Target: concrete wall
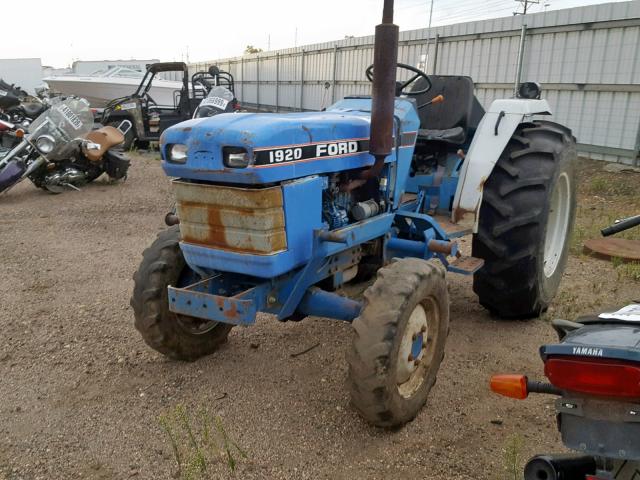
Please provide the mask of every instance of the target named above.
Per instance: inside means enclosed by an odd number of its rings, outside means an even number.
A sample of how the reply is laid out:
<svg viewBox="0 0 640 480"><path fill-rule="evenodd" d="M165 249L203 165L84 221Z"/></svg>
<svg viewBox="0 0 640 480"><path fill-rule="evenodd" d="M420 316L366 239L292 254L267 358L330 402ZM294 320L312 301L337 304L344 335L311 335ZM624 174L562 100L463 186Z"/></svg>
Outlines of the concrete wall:
<svg viewBox="0 0 640 480"><path fill-rule="evenodd" d="M523 22L526 26L522 79L543 83L543 95L553 106L555 120L571 127L578 140L582 153L595 158L632 164L637 157L640 143L640 0L612 3L481 21L401 32L400 37L399 61L420 67L431 73L471 76L476 83L476 95L486 108L494 99L513 96L519 42ZM373 59L373 36L368 36L193 64L189 67L195 72L214 64L232 73L236 80L236 92L242 103L264 110L318 110L349 94L370 94L370 85L363 72Z"/></svg>

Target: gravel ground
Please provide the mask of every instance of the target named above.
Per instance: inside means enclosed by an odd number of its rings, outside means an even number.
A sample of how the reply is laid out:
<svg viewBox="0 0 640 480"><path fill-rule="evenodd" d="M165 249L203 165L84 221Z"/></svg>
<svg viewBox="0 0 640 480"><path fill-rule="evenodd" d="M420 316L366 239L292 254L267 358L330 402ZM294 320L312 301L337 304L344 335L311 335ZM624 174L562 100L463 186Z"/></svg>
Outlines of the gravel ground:
<svg viewBox="0 0 640 480"><path fill-rule="evenodd" d="M356 479L362 478L485 479L508 478L505 470L538 452L559 450L551 398L535 397L521 403L491 395L486 384L491 373L517 371L539 378L543 372L537 351L540 344L555 340L546 319L524 322L502 322L491 318L478 304L469 278L449 275L452 327L442 368L426 406L414 421L394 432L367 426L349 405L345 386L346 370L345 355L352 337L350 325L312 317L300 323L281 323L262 315L254 328L233 330L227 343L216 354L193 363L172 362L146 346L134 328L129 300L133 285L132 277L143 251L163 228L163 218L171 203L170 188L157 160L148 155L135 157L127 183L110 185L101 179L81 191L51 196L24 182L0 199L0 243L2 255L0 290L0 479L169 479L178 476L172 447L158 417L177 408L194 418L202 409L220 418L226 432L247 454L246 460L236 452L237 468L232 474L224 458L211 455L204 478L263 478ZM558 301L549 315L586 311L604 305L631 300L639 284L621 276L610 263L572 255ZM581 208L581 221L598 220L600 212ZM179 451L189 450L188 439L177 439ZM317 348L295 358L290 355L317 344ZM582 191L582 205L594 192ZM197 442L201 436L193 419ZM590 176L601 167L591 165Z"/></svg>

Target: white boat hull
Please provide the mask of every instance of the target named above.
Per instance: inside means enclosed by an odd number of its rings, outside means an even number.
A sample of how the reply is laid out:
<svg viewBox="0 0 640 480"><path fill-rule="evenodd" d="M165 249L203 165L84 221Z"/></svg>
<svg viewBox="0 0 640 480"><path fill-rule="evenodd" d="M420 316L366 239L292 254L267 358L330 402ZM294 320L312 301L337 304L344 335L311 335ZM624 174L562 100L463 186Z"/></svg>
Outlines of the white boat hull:
<svg viewBox="0 0 640 480"><path fill-rule="evenodd" d="M139 84L139 79L122 79L82 77L58 76L43 79L53 91L65 95L74 95L87 99L93 108L102 108L112 100L132 95L136 90ZM182 87L182 83L178 82L162 80L154 80L148 94L160 106L169 106L173 107L175 103L174 99Z"/></svg>

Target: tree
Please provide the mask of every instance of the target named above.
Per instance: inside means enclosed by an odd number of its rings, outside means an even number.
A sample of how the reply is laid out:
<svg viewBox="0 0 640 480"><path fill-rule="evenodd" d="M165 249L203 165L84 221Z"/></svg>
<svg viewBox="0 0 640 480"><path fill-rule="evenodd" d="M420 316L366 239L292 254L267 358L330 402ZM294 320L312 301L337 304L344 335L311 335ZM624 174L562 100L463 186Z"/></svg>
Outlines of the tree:
<svg viewBox="0 0 640 480"><path fill-rule="evenodd" d="M259 53L263 51L263 49L255 47L252 45L247 45L247 46L245 49L244 54L252 54Z"/></svg>

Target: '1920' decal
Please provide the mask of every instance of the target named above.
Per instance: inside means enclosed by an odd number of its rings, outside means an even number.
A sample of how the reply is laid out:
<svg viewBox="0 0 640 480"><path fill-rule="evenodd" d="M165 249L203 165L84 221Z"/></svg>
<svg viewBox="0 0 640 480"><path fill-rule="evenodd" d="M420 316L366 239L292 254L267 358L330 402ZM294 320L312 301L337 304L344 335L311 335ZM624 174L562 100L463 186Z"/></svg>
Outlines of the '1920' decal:
<svg viewBox="0 0 640 480"><path fill-rule="evenodd" d="M299 147L295 148L291 148L275 150L269 151L269 163L280 163L286 161L298 160L302 158L302 148Z"/></svg>

